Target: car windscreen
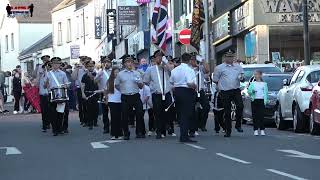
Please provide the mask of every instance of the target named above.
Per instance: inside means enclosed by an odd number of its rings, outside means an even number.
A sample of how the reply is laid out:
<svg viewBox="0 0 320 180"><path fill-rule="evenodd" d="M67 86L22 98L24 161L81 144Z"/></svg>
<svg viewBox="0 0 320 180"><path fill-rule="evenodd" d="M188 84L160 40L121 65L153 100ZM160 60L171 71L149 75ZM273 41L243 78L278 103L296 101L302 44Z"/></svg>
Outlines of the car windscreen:
<svg viewBox="0 0 320 180"><path fill-rule="evenodd" d="M250 79L253 75L254 71L259 70L263 72L261 73L277 73L282 71L279 68L275 67L256 67L254 68L243 68L244 72L245 81L249 81Z"/></svg>
<svg viewBox="0 0 320 180"><path fill-rule="evenodd" d="M283 80L286 79L290 79L290 76L264 76L262 77L264 82L266 82L268 86L268 90L271 91L278 91L283 88Z"/></svg>
<svg viewBox="0 0 320 180"><path fill-rule="evenodd" d="M313 71L315 72L311 72L307 77L307 80L311 83L317 83L320 79L320 71Z"/></svg>

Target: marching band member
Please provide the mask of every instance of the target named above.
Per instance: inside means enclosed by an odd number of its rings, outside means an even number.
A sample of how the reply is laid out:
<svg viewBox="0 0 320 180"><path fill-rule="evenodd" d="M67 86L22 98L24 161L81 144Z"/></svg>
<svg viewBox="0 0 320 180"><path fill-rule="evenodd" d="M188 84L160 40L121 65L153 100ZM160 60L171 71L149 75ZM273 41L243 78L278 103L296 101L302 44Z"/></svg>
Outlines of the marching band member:
<svg viewBox="0 0 320 180"><path fill-rule="evenodd" d="M64 118L64 114L68 108L67 101L63 103L51 102L49 103L50 111L50 116L53 128L53 135L56 136L59 134L68 133L68 129L67 124L65 121L68 120ZM57 57L55 57L51 59L52 66L52 70L48 72L44 87L48 89L49 90L51 90L55 88L60 88L62 87L67 88L67 84L69 83L67 77L65 73L59 69L61 64L61 58Z"/></svg>
<svg viewBox="0 0 320 180"><path fill-rule="evenodd" d="M86 125L89 127L89 131L93 129L93 126L97 126L98 110L99 106L98 105L98 101L99 97L95 91L99 90L98 89L98 83L94 80L96 76L95 67L95 62L90 59L91 60L86 63L86 68L88 69L87 73L83 75L81 82L82 97L85 101L85 107L84 116Z"/></svg>
<svg viewBox="0 0 320 180"><path fill-rule="evenodd" d="M143 104L144 115L147 111L149 119L148 124L148 136L151 136L155 130L155 121L153 108L151 92L150 87L146 85L145 84L141 90L140 88L140 94L141 100Z"/></svg>
<svg viewBox="0 0 320 180"><path fill-rule="evenodd" d="M83 76L86 72L85 64L88 60L87 61L87 56L80 56L80 65L76 65L75 69L72 74L72 77L75 81L75 85L77 86L77 90L78 106L79 113L80 125L86 126L84 118L84 112L83 114L84 108L84 100L82 99L81 82Z"/></svg>
<svg viewBox="0 0 320 180"><path fill-rule="evenodd" d="M112 69L112 63L109 57L103 56L101 57L102 69L102 70L96 74L95 80L98 84L99 90L103 90L105 87L110 76ZM104 129L103 133L106 134L110 133L109 132L109 116L108 118L109 111L109 107L106 105L108 104L103 103L102 106L103 121L104 125ZM101 95L100 100L104 99L103 98L103 95Z"/></svg>
<svg viewBox="0 0 320 180"><path fill-rule="evenodd" d="M188 142L193 143L198 141L191 140L188 135L188 131L193 120L193 113L195 106L195 90L197 87L195 81L196 76L193 69L188 65L191 59L191 55L185 52L182 56L182 62L179 66L172 70L170 80L174 87L174 91L179 122L180 124L180 142Z"/></svg>
<svg viewBox="0 0 320 180"><path fill-rule="evenodd" d="M44 87L45 81L47 77L47 70L50 60L50 56L46 55L45 55L41 57L41 59L43 62L42 66L40 66L37 72L37 81L39 89L40 101L41 112L42 118L42 131L45 132L50 128L49 113L49 102L48 89Z"/></svg>
<svg viewBox="0 0 320 180"><path fill-rule="evenodd" d="M223 137L230 137L231 135L232 124L231 115L231 102L233 101L236 105L237 109L236 116L236 123L235 127L237 131L242 133L243 131L241 127L242 119L243 104L240 87L240 81L244 81L243 72L244 74L243 68L239 65L234 63L235 56L233 52L229 51L223 57L224 63L217 66L215 69L212 81L218 84L218 89L221 91L223 106L225 114L225 123L226 133Z"/></svg>
<svg viewBox="0 0 320 180"><path fill-rule="evenodd" d="M120 72L117 77L115 81L115 85L117 89L121 92L122 110L122 126L124 134L124 140L130 140L130 134L128 126L129 110L135 107L136 121L136 138L145 138L145 124L143 118L143 107L142 102L140 98L139 89L143 88L143 84L141 75L138 71L134 70L134 63L133 65L134 60L132 56L125 55L123 59L123 63L126 68Z"/></svg>
<svg viewBox="0 0 320 180"><path fill-rule="evenodd" d="M144 75L144 82L149 85L150 85L152 96L152 102L153 102L156 126L156 139L160 139L164 137L166 133L166 129L167 121L169 118L169 114L166 110L167 106L168 108L172 102L171 94L170 93L171 85L169 81L170 77L168 68L165 65L167 62L163 54L160 50L159 50L154 53L154 59L155 65L147 69L146 73Z"/></svg>

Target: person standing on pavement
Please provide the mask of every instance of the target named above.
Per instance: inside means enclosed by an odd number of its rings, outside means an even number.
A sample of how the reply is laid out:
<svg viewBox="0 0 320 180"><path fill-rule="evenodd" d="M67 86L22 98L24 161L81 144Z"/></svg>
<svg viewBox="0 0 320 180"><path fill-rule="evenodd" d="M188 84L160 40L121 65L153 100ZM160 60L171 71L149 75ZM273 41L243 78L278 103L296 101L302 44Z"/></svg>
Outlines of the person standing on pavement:
<svg viewBox="0 0 320 180"><path fill-rule="evenodd" d="M44 63L40 66L39 67L37 73L37 83L39 88L40 102L41 111L42 119L42 131L45 132L50 128L49 113L49 100L48 93L49 95L48 89L44 87L44 84L47 77L47 72L50 59L50 57L49 55L45 55L41 57L41 59L43 62Z"/></svg>
<svg viewBox="0 0 320 180"><path fill-rule="evenodd" d="M144 86L141 90L140 88L140 95L143 106L144 113L144 115L147 111L149 119L148 120L148 136L150 136L154 133L156 128L155 127L155 121L153 108L152 99L150 88L149 86L145 85Z"/></svg>
<svg viewBox="0 0 320 180"><path fill-rule="evenodd" d="M154 108L155 119L156 129L156 138L159 139L163 138L166 134L166 128L167 122L170 117L168 111L165 110L168 108L172 102L171 93L170 94L171 85L169 81L170 77L168 68L166 67L167 61L165 57L162 52L159 50L154 53L154 59L155 65L148 68L144 76L144 83L150 85L152 96L152 100ZM172 134L172 130L168 133Z"/></svg>
<svg viewBox="0 0 320 180"><path fill-rule="evenodd" d="M65 114L68 110L68 103L67 101L63 103L51 102L49 104L50 112L51 124L52 122L53 135L56 136L59 134L69 133L67 125L68 125L68 122L64 122L69 119L65 117ZM52 66L52 70L47 73L47 76L45 81L44 88L49 90L50 91L55 88L67 88L67 84L69 83L67 78L66 73L61 70L60 71L61 62L61 58L57 57L53 57L51 60Z"/></svg>
<svg viewBox="0 0 320 180"><path fill-rule="evenodd" d="M77 90L78 107L79 113L80 125L86 126L85 121L84 114L84 110L85 106L83 102L84 102L83 97L82 99L81 81L83 76L87 71L85 67L85 63L88 61L88 57L86 56L80 56L80 64L75 67L75 69L72 74L72 77L75 81L75 85L77 86Z"/></svg>
<svg viewBox="0 0 320 180"><path fill-rule="evenodd" d="M14 109L13 114L18 114L20 110L20 101L22 94L22 86L21 79L21 75L16 69L13 71L12 88L12 94L14 97Z"/></svg>
<svg viewBox="0 0 320 180"><path fill-rule="evenodd" d="M85 112L84 110L85 122L88 127L89 127L89 131L93 129L93 126L97 127L98 126L97 122L98 114L98 107L99 109L98 102L99 96L95 93L98 89L98 83L94 80L96 76L95 67L95 62L90 59L91 60L86 63L86 67L88 70L86 74L82 77L81 83L82 97L85 101Z"/></svg>
<svg viewBox="0 0 320 180"><path fill-rule="evenodd" d="M133 63L134 59L132 56L126 55L123 58L123 62L125 69L120 72L117 77L115 81L115 87L121 92L122 110L122 126L124 134L124 140L130 140L130 134L128 125L129 113L130 109L134 108L136 116L136 138L145 138L145 125L143 117L143 107L142 102L140 98L139 89L143 88L144 85L142 81L142 77L140 73L133 68L135 68Z"/></svg>
<svg viewBox="0 0 320 180"><path fill-rule="evenodd" d="M192 56L188 53L184 53L181 58L182 64L172 70L170 80L174 87L175 101L179 121L180 125L180 142L188 142L193 143L198 142L191 139L188 134L188 130L191 128L190 126L194 120L193 117L193 110L194 112L196 98L194 94L197 87L195 83L196 75L193 70L189 65Z"/></svg>
<svg viewBox="0 0 320 180"><path fill-rule="evenodd" d="M262 77L262 72L258 70L254 72L254 82L251 82L248 88L248 94L250 95L252 102L251 104L253 121L254 131L254 135L257 136L259 135L259 131L257 130L260 130L260 135L264 136L265 136L264 118L265 110L265 105L267 104L268 100L268 86L266 82L263 82Z"/></svg>
<svg viewBox="0 0 320 180"><path fill-rule="evenodd" d="M95 81L96 82L98 83L99 90L101 90L105 89L106 85L111 73L112 69L112 63L110 58L105 56L102 56L101 59L102 66L102 70L96 74ZM109 108L107 104L103 103L102 106L102 113L104 126L104 130L103 132L104 134L108 134L110 130L109 129L109 118L108 116L109 112ZM100 97L101 102L103 98L103 93Z"/></svg>
<svg viewBox="0 0 320 180"><path fill-rule="evenodd" d="M243 104L240 87L240 81L244 82L244 73L243 68L239 65L234 63L235 56L233 52L229 51L223 57L224 63L217 66L215 69L213 76L213 82L218 84L218 90L220 90L225 114L225 123L226 133L223 137L230 137L232 132L231 107L231 102L233 101L237 107L236 114L236 123L235 127L237 131L242 133L243 131L241 127L242 119Z"/></svg>

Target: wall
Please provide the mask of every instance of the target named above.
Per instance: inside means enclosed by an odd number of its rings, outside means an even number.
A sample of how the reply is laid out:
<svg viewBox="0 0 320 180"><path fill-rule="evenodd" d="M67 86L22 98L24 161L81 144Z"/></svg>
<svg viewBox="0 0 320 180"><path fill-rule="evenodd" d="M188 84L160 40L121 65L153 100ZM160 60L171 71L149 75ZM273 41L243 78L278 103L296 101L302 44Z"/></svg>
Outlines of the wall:
<svg viewBox="0 0 320 180"><path fill-rule="evenodd" d="M50 33L52 32L52 25L50 24L28 24L22 23L24 24L20 24L19 29L20 34L19 38L20 44L19 50L22 51L41 39L46 36Z"/></svg>

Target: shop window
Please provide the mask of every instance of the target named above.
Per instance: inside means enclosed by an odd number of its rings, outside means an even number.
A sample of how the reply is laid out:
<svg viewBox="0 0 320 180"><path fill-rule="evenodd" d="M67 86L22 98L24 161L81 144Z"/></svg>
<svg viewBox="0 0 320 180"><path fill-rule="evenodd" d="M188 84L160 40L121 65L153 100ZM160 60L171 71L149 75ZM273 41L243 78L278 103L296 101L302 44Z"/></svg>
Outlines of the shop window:
<svg viewBox="0 0 320 180"><path fill-rule="evenodd" d="M14 33L11 33L11 49L13 52L14 48Z"/></svg>
<svg viewBox="0 0 320 180"><path fill-rule="evenodd" d="M6 35L5 38L5 52L8 52L9 50L9 42L8 35Z"/></svg>
<svg viewBox="0 0 320 180"><path fill-rule="evenodd" d="M71 42L71 38L72 40L71 35L71 19L68 19L67 22L67 42Z"/></svg>

